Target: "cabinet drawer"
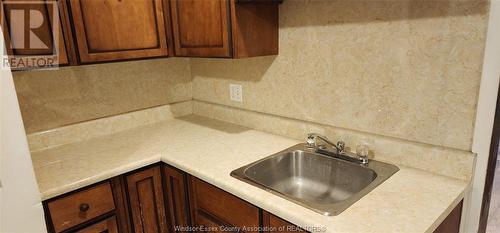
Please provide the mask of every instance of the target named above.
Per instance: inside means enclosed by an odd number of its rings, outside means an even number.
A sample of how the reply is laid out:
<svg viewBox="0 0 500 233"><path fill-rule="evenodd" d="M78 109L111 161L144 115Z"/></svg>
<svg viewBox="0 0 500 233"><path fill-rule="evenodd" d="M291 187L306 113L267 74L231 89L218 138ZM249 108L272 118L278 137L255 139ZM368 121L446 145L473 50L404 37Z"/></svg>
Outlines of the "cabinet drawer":
<svg viewBox="0 0 500 233"><path fill-rule="evenodd" d="M78 233L118 233L118 229L116 221L116 219L114 216L100 222L96 223L77 232Z"/></svg>
<svg viewBox="0 0 500 233"><path fill-rule="evenodd" d="M259 209L256 207L216 187L194 177L191 177L191 190L193 197L193 208L195 221L197 225L203 225L202 220L205 212L221 221L219 222L227 223L227 225L238 227L259 227ZM246 228L250 230L254 228Z"/></svg>
<svg viewBox="0 0 500 233"><path fill-rule="evenodd" d="M48 207L54 228L55 232L60 232L74 226L92 219L115 209L110 183L106 182L61 198L48 202Z"/></svg>

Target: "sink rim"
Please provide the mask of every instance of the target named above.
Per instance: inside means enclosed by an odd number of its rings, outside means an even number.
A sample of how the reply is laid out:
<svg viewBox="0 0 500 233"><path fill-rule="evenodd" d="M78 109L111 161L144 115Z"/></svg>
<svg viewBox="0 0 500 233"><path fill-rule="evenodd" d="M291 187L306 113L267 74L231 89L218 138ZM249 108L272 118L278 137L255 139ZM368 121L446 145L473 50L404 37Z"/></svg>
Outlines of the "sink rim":
<svg viewBox="0 0 500 233"><path fill-rule="evenodd" d="M306 147L305 143L301 143L246 165L234 170L230 174L231 176L259 188L314 211L325 216L333 216L338 215L344 211L378 186L398 171L400 171L398 167L394 165L374 160L370 160L369 165L362 165L343 160L314 152L314 150ZM307 201L279 191L262 184L258 181L246 175L246 170L262 162L282 155L291 152L299 150L314 154L313 156L322 156L331 159L372 170L376 176L372 182L358 192L344 200L336 203L328 204L324 204Z"/></svg>

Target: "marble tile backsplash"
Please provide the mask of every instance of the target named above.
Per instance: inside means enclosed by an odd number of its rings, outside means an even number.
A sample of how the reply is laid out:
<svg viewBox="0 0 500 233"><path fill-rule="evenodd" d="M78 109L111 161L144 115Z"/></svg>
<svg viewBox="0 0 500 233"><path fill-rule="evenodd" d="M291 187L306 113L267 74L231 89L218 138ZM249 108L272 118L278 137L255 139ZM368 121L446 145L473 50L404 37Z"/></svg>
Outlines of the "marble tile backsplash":
<svg viewBox="0 0 500 233"><path fill-rule="evenodd" d="M212 59L191 59L191 70L193 81L193 99L198 100L337 127L407 140L469 151L471 146L488 16L488 4L486 0L447 1L403 0L399 1L343 0L285 0L280 6L280 55L236 60ZM243 103L229 101L229 83L237 83L243 85Z"/></svg>
<svg viewBox="0 0 500 233"><path fill-rule="evenodd" d="M191 89L192 81L188 59L182 58L167 58L165 59L158 59L66 67L62 67L58 70L15 72L13 74L17 93L24 123L27 133L33 133L100 118L167 104L190 100L192 96Z"/></svg>
<svg viewBox="0 0 500 233"><path fill-rule="evenodd" d="M32 152L58 146L86 140L123 131L129 130L138 127L172 119L183 116L192 114L192 101L186 101L177 103L155 107L127 113L69 125L45 131L28 134L28 141L30 149Z"/></svg>
<svg viewBox="0 0 500 233"><path fill-rule="evenodd" d="M211 118L244 126L258 130L299 140L304 142L308 133L313 132L322 134L334 141L341 139L345 141L347 146L347 150L354 151L356 146L360 144L368 144L370 149L369 158L424 170L437 174L465 180L470 180L472 175L475 161L475 155L469 152L421 143L414 143L399 139L364 133L317 123L293 119L226 106L222 105L199 101L193 101L193 114Z"/></svg>

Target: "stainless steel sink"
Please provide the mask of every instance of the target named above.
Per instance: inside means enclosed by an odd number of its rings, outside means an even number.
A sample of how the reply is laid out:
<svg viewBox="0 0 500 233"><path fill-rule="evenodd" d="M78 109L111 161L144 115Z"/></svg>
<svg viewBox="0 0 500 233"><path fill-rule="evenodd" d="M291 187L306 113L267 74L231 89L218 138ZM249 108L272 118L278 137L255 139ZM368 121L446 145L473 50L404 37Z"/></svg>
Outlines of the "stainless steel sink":
<svg viewBox="0 0 500 233"><path fill-rule="evenodd" d="M383 182L399 170L397 166L377 161L371 160L368 165L362 165L316 153L312 149L306 148L305 144L299 144L285 150L235 170L231 172L231 176L276 194L305 207L327 216L339 214Z"/></svg>

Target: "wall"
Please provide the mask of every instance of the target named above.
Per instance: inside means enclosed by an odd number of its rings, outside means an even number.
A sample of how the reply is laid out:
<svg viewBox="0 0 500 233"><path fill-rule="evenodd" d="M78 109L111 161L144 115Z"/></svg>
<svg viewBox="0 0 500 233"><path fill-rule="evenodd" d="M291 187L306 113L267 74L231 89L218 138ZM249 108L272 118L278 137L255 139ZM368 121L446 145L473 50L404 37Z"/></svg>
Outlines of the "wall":
<svg viewBox="0 0 500 233"><path fill-rule="evenodd" d="M463 216L466 216L466 227L464 232L476 232L478 228L481 213L484 188L490 150L490 146L495 115L496 103L498 95L498 89L500 81L500 29L499 25L500 19L500 1L491 1L489 24L485 48L485 52L479 97L477 110L472 149L473 152L477 153L477 161L476 163L470 202L466 212Z"/></svg>
<svg viewBox="0 0 500 233"><path fill-rule="evenodd" d="M188 60L181 58L160 59L124 62L68 67L63 67L58 70L20 72L14 72L14 79L26 131L30 133L46 130L75 123L151 107L188 100L192 99L190 70Z"/></svg>
<svg viewBox="0 0 500 233"><path fill-rule="evenodd" d="M3 67L0 70L0 185L0 232L5 233L46 233L45 220L39 190L36 181L29 149L22 120L19 106L10 69ZM4 54L4 42L2 33L0 30L0 54Z"/></svg>
<svg viewBox="0 0 500 233"><path fill-rule="evenodd" d="M238 60L173 58L68 67L55 71L15 72L14 76L26 130L30 133L103 117L190 99L199 100L296 119L309 121L352 130L470 151L485 38L488 3L482 0L458 1L380 1L286 0L280 7L280 55ZM229 101L228 83L243 83L245 101L241 104Z"/></svg>
<svg viewBox="0 0 500 233"><path fill-rule="evenodd" d="M285 0L280 7L280 54L276 56L237 60L205 59L191 59L191 70L193 81L193 98L197 100L334 126L346 129L470 151L475 113L480 79L488 12L488 3L484 1L369 1ZM243 103L229 101L229 83L239 83L243 85Z"/></svg>

